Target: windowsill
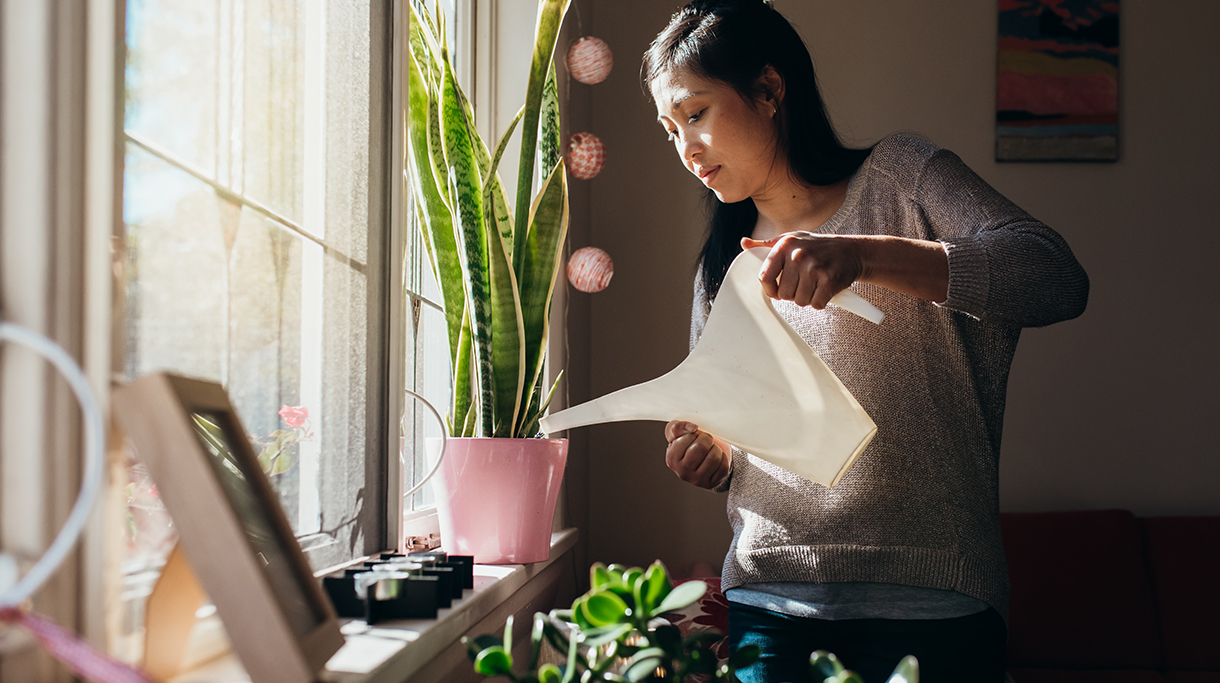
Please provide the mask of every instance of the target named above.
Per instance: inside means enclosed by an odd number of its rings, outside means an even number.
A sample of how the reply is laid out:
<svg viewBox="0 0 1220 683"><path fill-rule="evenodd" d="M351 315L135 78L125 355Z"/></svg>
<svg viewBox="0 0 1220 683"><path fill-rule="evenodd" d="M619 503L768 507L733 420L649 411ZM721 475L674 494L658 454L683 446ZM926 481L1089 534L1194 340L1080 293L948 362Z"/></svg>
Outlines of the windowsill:
<svg viewBox="0 0 1220 683"><path fill-rule="evenodd" d="M552 534L550 558L546 561L527 565L475 565L474 588L449 608L440 609L436 620L398 620L370 626L360 619L344 619L341 628L347 642L329 661L319 678L330 683L383 683L409 680L443 651L509 600L525 585L561 558L575 546L578 530L569 528ZM234 654L230 654L172 679L171 683L242 683L250 680Z"/></svg>

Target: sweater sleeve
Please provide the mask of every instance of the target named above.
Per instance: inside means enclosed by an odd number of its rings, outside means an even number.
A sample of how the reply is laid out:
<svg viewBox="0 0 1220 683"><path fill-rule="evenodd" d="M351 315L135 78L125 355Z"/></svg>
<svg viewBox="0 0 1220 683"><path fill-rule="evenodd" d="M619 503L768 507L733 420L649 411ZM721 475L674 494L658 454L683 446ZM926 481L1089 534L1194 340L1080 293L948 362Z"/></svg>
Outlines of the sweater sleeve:
<svg viewBox="0 0 1220 683"><path fill-rule="evenodd" d="M1021 327L1043 326L1080 316L1087 304L1089 280L1062 236L1021 209L981 179L953 153L940 148L928 158L916 184L915 199L935 238L944 245L949 265L949 296L941 306L984 320L994 320Z"/></svg>

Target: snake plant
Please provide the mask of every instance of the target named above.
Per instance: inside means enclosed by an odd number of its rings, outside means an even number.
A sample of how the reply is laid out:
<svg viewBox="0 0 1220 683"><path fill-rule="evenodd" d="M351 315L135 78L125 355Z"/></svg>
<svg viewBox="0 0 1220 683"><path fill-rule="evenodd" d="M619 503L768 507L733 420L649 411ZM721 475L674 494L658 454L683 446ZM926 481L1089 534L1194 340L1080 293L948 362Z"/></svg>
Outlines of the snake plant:
<svg viewBox="0 0 1220 683"><path fill-rule="evenodd" d="M443 300L453 373L453 401L446 420L451 437L529 437L538 431L538 420L554 393L554 386L544 393L543 371L552 298L568 223L568 192L565 165L560 152L559 119L554 53L559 29L571 0L542 0L539 4L533 56L524 105L491 153L475 129L472 105L456 81L444 36L443 15L412 2L410 24L408 126L409 174L416 215ZM514 212L496 169L517 125L522 125L520 162ZM541 187L534 194L536 169Z"/></svg>

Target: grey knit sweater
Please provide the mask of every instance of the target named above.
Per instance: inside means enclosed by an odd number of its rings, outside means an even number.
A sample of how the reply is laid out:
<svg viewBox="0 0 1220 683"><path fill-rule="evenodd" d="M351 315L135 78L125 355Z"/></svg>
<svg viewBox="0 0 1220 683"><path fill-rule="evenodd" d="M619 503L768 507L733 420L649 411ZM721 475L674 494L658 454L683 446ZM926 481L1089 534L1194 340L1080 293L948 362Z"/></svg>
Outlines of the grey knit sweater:
<svg viewBox="0 0 1220 683"><path fill-rule="evenodd" d="M894 136L881 141L850 182L844 204L818 232L843 235L889 235L942 242L948 256L950 279L948 301L938 305L861 282L851 288L886 312L880 327L833 306L821 311L776 301L776 308L836 374L878 425L878 434L845 477L833 490L809 481L735 448L730 477L718 490L728 490L727 508L734 535L723 569L722 589L760 582L877 582L952 590L981 599L1007 616L1008 580L999 527L998 464L1008 374L1021 327L1046 325L1081 315L1088 297L1088 278L1062 237L1000 195L950 152L911 136ZM711 307L697 280L692 320L692 349L702 331Z"/></svg>

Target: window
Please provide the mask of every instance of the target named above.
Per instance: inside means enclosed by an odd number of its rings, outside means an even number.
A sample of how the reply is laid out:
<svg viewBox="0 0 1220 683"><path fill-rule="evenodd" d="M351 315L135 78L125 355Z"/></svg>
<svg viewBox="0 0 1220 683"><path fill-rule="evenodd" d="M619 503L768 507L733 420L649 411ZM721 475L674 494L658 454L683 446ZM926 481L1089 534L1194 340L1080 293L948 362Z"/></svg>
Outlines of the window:
<svg viewBox="0 0 1220 683"><path fill-rule="evenodd" d="M416 341L404 365L400 307L411 311L405 333L428 328L427 286L416 269L420 254L412 242L404 259L404 229L396 226L402 179L394 65L402 8L387 0L127 0L124 142L123 236L117 252L122 312L113 323L122 375L132 377L160 369L221 382L226 387L315 570L394 545L397 528L398 424L404 374L430 389L437 369L423 360L432 348ZM133 455L128 464L125 580L126 632L138 631L143 600L173 540L155 490ZM404 281L424 296L399 306ZM416 415L403 418L414 440Z"/></svg>

